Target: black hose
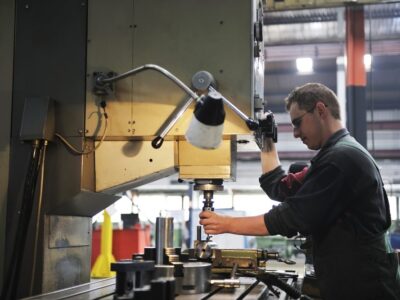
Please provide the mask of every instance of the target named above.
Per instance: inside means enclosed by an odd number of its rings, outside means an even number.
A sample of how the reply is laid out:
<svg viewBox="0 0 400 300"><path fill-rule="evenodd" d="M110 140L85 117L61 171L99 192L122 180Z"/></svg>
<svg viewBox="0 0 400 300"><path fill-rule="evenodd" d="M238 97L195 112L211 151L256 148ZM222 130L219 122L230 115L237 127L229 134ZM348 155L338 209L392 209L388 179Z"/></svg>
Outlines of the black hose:
<svg viewBox="0 0 400 300"><path fill-rule="evenodd" d="M292 298L297 299L301 297L302 296L301 292L297 290L297 289L278 278L279 277L274 274L266 273L256 276L256 278L266 284L267 286L272 285L270 286L275 286L284 291L288 295Z"/></svg>
<svg viewBox="0 0 400 300"><path fill-rule="evenodd" d="M26 237L33 208L35 195L36 184L39 172L43 144L37 140L35 140L32 145L32 150L27 174L25 179L23 195L20 211L20 214L12 252L8 270L5 276L1 299L8 300L16 299L16 295L18 287L18 281L20 273L21 263L23 259Z"/></svg>
<svg viewBox="0 0 400 300"><path fill-rule="evenodd" d="M34 235L35 235L33 248L33 252L32 257L33 257L32 266L32 272L30 288L30 295L32 295L34 286L37 255L37 249L39 237L40 226L42 207L43 197L43 193L45 165L46 149L48 141L44 139L41 152L39 171L40 170L39 184L39 188L37 200L36 218L34 221Z"/></svg>

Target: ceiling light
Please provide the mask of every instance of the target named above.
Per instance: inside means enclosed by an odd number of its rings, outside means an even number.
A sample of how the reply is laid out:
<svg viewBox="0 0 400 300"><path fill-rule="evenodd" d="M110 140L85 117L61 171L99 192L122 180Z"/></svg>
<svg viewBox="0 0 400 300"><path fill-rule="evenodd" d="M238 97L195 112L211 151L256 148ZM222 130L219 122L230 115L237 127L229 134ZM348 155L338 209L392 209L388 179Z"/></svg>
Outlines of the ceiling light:
<svg viewBox="0 0 400 300"><path fill-rule="evenodd" d="M313 72L313 59L308 57L303 57L301 58L297 58L296 61L296 65L297 69L300 74L309 74Z"/></svg>
<svg viewBox="0 0 400 300"><path fill-rule="evenodd" d="M372 61L372 55L370 54L365 54L364 57L364 64L366 72L367 72L371 71Z"/></svg>

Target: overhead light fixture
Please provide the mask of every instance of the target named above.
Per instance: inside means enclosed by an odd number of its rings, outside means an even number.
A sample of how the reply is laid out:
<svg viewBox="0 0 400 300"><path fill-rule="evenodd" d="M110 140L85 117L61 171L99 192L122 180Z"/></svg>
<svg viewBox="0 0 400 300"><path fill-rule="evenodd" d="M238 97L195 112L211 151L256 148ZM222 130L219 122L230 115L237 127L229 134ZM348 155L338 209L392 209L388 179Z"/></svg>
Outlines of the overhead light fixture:
<svg viewBox="0 0 400 300"><path fill-rule="evenodd" d="M313 72L313 59L309 57L302 57L296 59L296 66L299 74L309 74Z"/></svg>
<svg viewBox="0 0 400 300"><path fill-rule="evenodd" d="M223 126L225 118L225 111L223 105L223 101L220 94L216 91L210 91L207 96L199 100L196 104L194 111L193 116L185 135L186 140L191 144L197 147L205 149L214 149L218 147L223 139L221 139L223 132Z"/></svg>

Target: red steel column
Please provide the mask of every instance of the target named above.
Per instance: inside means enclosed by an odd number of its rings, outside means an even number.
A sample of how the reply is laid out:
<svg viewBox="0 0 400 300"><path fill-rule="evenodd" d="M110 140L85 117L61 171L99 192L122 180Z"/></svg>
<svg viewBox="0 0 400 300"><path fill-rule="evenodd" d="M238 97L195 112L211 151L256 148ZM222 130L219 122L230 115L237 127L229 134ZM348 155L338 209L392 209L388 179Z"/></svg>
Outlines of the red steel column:
<svg viewBox="0 0 400 300"><path fill-rule="evenodd" d="M366 102L366 73L364 64L365 44L364 19L364 7L360 5L354 6L346 6L346 53L347 60L346 77L346 97L347 127L352 135L366 148L367 142Z"/></svg>

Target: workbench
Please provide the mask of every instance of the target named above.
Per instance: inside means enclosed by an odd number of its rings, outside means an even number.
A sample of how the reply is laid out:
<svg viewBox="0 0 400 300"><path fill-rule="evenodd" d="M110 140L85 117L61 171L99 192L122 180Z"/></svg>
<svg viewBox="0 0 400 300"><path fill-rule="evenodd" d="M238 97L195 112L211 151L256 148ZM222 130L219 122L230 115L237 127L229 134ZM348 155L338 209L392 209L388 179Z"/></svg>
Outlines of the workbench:
<svg viewBox="0 0 400 300"><path fill-rule="evenodd" d="M61 290L48 293L27 298L23 300L59 300L63 299L78 300L92 300L96 299L109 300L114 300L115 284L115 278L105 279L95 280L89 283ZM231 291L226 292L222 291L209 298L210 299L232 300L237 299L254 280L253 278L246 278L250 284L242 286ZM260 283L243 299L250 300L278 299L268 295L268 288L263 283ZM180 295L174 298L177 300L200 300L208 294L195 294L193 295Z"/></svg>

